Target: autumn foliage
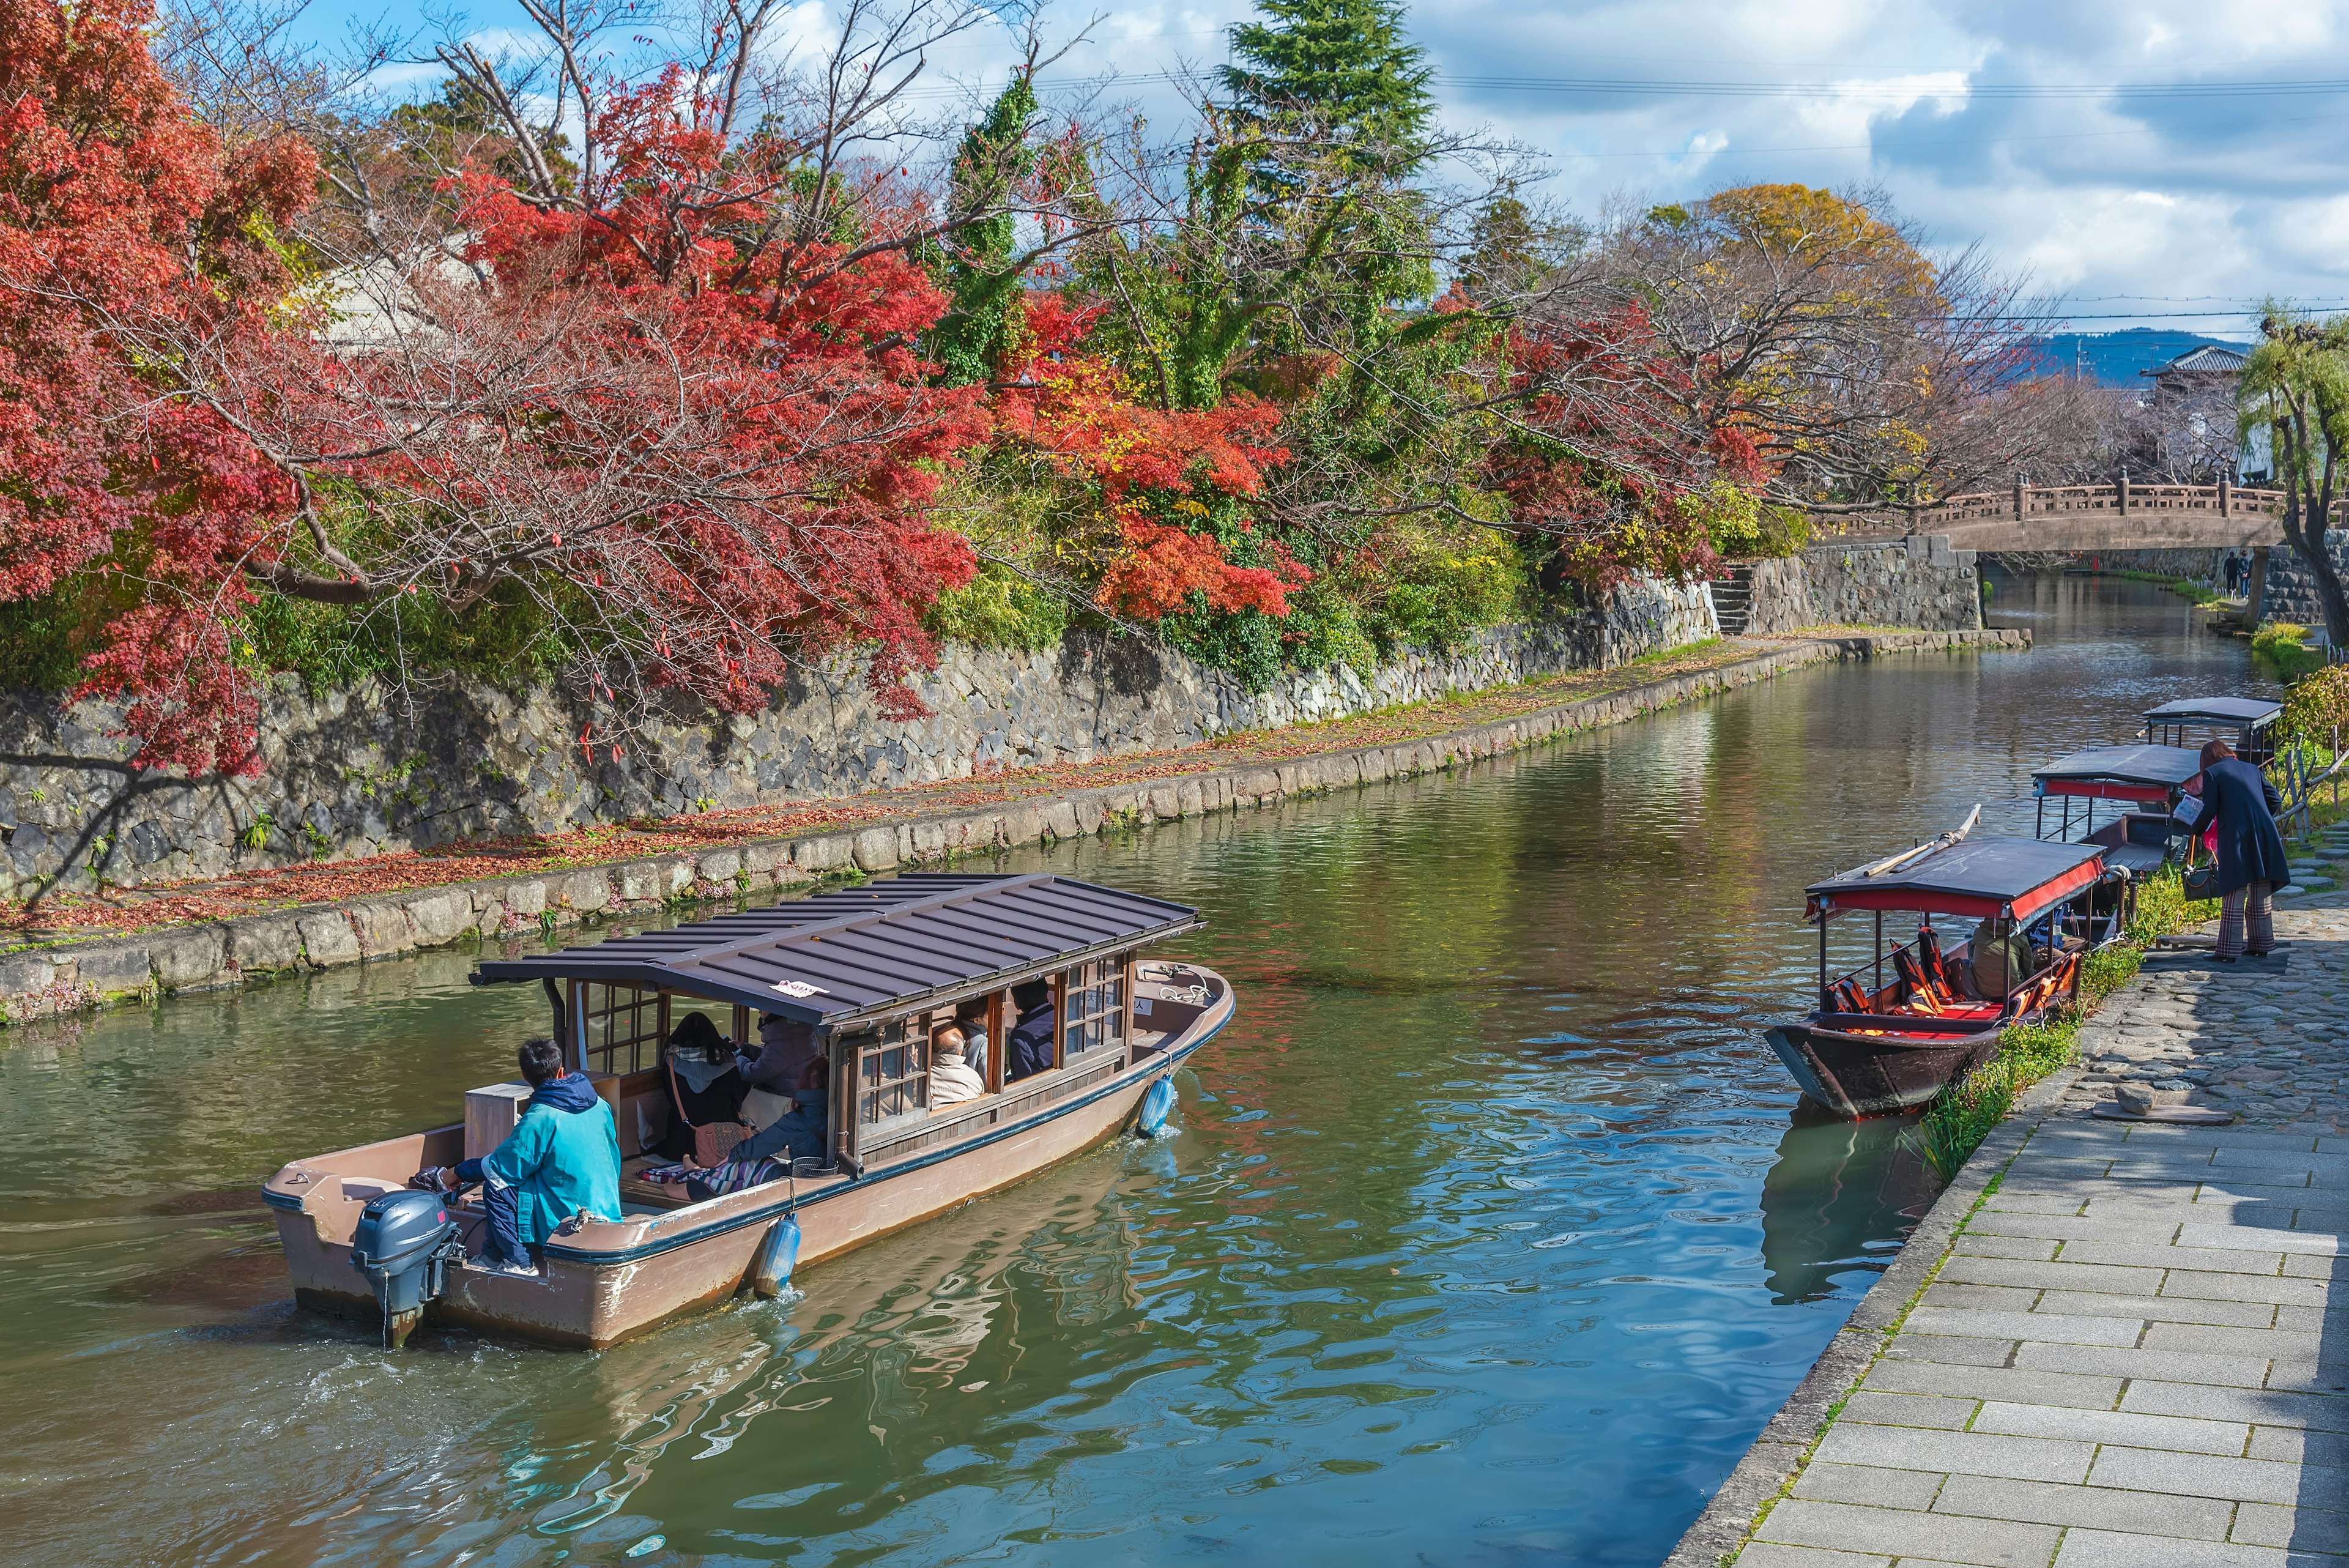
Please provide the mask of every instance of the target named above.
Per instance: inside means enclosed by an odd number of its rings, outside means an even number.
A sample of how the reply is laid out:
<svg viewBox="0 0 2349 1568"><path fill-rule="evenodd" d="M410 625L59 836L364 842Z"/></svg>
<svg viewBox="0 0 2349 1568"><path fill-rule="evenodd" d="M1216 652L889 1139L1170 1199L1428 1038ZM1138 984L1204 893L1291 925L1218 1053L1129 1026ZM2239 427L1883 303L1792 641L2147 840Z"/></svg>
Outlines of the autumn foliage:
<svg viewBox="0 0 2349 1568"><path fill-rule="evenodd" d="M938 617L987 576L1043 590L1104 631L1160 631L1204 657L1246 661L1250 678L1518 613L1537 593L1601 593L1635 570L1693 578L1714 570L1704 498L1759 492L1785 461L1765 389L1784 369L1675 328L1671 292L1542 286L1505 300L1493 278L1547 276L1515 238L1459 275L1478 284L1435 305L1427 202L1406 182L1430 149L1299 133L1273 111L1213 115L1180 180L1135 173L1120 197L1098 171L1107 151L1072 127L1047 128L1023 76L938 178L870 155L889 69L922 52L902 20L840 50L801 107L746 87L767 5L740 12L707 57L619 81L563 76L581 143L532 127L487 60L451 47L450 90L369 125L320 116L303 135L212 130L158 68L141 0L0 0L0 604L66 606L81 695L119 701L140 768L252 771L261 690L294 634L406 649L438 637L498 676L556 675L580 708L580 745L615 762L666 704L753 711L811 664L854 655L892 716L921 711L907 678L936 661ZM1796 220L1847 221L1848 210L1767 193L1707 212L1714 275ZM1864 223L1848 243L1890 266L1906 252ZM1187 206L1149 211L1147 192L1182 185ZM1028 528L1007 545L987 517Z"/></svg>
<svg viewBox="0 0 2349 1568"><path fill-rule="evenodd" d="M1053 295L1027 302L1023 355L998 403L1002 437L1025 443L1060 468L1086 481L1116 535L1096 597L1106 607L1149 620L1200 603L1213 610L1286 615L1288 592L1306 579L1303 569L1276 548L1272 566L1236 566L1214 535L1185 527L1183 518L1206 514L1206 496L1247 502L1259 495L1264 470L1288 456L1273 443L1281 417L1277 407L1241 393L1207 410L1154 410L1126 393L1119 370L1082 348L1083 336L1101 314L1100 307L1080 308Z"/></svg>

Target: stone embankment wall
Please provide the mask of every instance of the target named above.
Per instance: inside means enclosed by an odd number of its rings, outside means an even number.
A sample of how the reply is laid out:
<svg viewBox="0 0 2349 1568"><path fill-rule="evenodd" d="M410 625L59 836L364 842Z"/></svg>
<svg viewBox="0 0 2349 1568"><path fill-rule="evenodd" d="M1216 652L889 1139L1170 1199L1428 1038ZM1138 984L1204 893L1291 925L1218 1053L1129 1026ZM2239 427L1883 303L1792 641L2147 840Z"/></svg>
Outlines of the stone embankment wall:
<svg viewBox="0 0 2349 1568"><path fill-rule="evenodd" d="M2264 619L2298 623L2322 631L2325 625L2323 610L2316 591L2314 576L2289 545L2271 549L2263 611ZM2334 528L2324 536L2337 572L2349 581L2349 533Z"/></svg>
<svg viewBox="0 0 2349 1568"><path fill-rule="evenodd" d="M2091 552L2064 557L2066 564L2109 572L2135 572L2190 580L2214 590L2223 588L2223 561L2229 551L2212 548L2188 549L2118 550ZM2249 560L2248 549L2237 553Z"/></svg>
<svg viewBox="0 0 2349 1568"><path fill-rule="evenodd" d="M1816 545L1792 557L1754 564L1749 632L1764 636L1813 625L1870 625L1910 627L1932 630L1975 629L1982 625L1979 575L1973 552L1951 549L1945 536L1929 535L1896 540Z"/></svg>
<svg viewBox="0 0 2349 1568"><path fill-rule="evenodd" d="M1454 652L1410 652L1363 676L1346 667L1292 676L1254 694L1223 673L1140 640L1079 637L1040 655L950 646L937 669L913 682L931 715L907 722L882 718L857 667L810 670L762 713L723 718L685 711L628 744L626 761L582 754L583 713L548 690L514 693L481 686L402 691L374 686L314 694L284 677L266 704L257 778L197 780L129 772L115 714L95 703L62 712L32 692L0 698L0 894L105 882L124 886L431 846L447 841L833 796L1019 768L1194 746L1229 731L1282 727L1624 662L1645 652L1711 638L1718 629L1704 588L1637 580L1614 591L1602 607L1540 624L1491 629Z"/></svg>
<svg viewBox="0 0 2349 1568"><path fill-rule="evenodd" d="M677 904L768 897L833 876L866 873L1209 813L1272 805L1299 795L1423 774L1519 750L1549 738L1609 724L1818 662L1909 649L2028 648L2027 632L1996 631L1844 638L1799 642L1729 663L1437 736L1180 775L783 839L756 841L593 867L460 884L101 940L0 958L0 1023L19 1023L115 1001L236 985L272 974L361 961L479 937L486 941L540 934L588 919L656 912Z"/></svg>

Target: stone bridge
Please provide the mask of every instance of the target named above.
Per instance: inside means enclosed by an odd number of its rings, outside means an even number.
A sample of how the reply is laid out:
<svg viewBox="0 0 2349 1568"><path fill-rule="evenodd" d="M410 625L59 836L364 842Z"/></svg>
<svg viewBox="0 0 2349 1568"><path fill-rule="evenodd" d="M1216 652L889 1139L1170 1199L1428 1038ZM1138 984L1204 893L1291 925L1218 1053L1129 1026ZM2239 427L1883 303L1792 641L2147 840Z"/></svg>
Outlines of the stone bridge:
<svg viewBox="0 0 2349 1568"><path fill-rule="evenodd" d="M2128 549L2258 547L2282 545L2284 492L2215 485L2140 485L2124 481L2108 485L2016 486L2009 491L1956 496L1939 504L1856 519L1841 535L1945 535L1954 548L1988 552L2081 553ZM2336 520L2344 504L2336 502Z"/></svg>

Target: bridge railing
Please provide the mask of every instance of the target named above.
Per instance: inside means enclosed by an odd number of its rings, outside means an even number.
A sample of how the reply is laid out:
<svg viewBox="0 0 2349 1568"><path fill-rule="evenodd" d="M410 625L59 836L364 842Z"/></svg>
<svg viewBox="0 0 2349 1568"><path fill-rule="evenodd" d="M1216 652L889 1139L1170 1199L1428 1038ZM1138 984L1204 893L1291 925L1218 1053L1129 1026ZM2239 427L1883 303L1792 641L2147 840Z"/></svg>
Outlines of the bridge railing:
<svg viewBox="0 0 2349 1568"><path fill-rule="evenodd" d="M1828 534L1857 535L1930 533L1957 524L2092 515L2127 516L2190 514L2216 516L2246 514L2282 515L2288 497L2282 490L2244 488L2225 483L2208 485L2155 485L2123 482L2106 484L2013 487L2007 490L1959 495L1913 508L1888 507L1878 513L1850 514L1840 528L1824 515L1814 519ZM2349 498L2333 504L2335 516L2349 511Z"/></svg>

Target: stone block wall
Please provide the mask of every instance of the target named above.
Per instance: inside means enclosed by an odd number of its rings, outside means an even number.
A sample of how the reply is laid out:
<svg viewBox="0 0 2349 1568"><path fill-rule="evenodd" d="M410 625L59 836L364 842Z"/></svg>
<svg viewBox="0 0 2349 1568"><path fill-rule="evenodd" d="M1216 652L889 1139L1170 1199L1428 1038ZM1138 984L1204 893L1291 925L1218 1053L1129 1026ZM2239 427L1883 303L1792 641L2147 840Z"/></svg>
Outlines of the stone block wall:
<svg viewBox="0 0 2349 1568"><path fill-rule="evenodd" d="M66 711L37 692L0 695L0 890L23 896L45 886L129 885L681 813L784 803L1114 755L1195 746L1228 731L1281 727L1603 666L1717 633L1705 589L1642 580L1624 585L1598 607L1536 625L1494 628L1452 652L1410 652L1365 675L1344 667L1295 675L1252 693L1224 674L1140 640L1073 637L1053 651L1032 655L955 646L914 686L931 712L911 722L884 720L854 664L807 671L761 713L726 717L680 710L628 747L626 762L585 758L576 742L584 716L554 692L450 685L402 692L373 684L315 694L284 678L265 704L260 776L238 781L131 774L109 710L88 703Z"/></svg>
<svg viewBox="0 0 2349 1568"><path fill-rule="evenodd" d="M2271 552L2263 611L2263 619L2297 623L2321 631L2326 624L2313 576L2289 544L2276 546ZM2337 571L2349 580L2349 532L2334 528L2324 538Z"/></svg>
<svg viewBox="0 0 2349 1568"><path fill-rule="evenodd" d="M1980 583L1974 551L1951 549L1946 536L1928 535L1885 541L1842 542L1815 545L1792 557L1754 563L1749 632L1758 635L1782 634L1809 625L1905 626L1929 630L1972 630L1982 626Z"/></svg>
<svg viewBox="0 0 2349 1568"><path fill-rule="evenodd" d="M2214 548L2181 548L2178 549L2118 550L2081 553L2071 556L2069 561L2106 572L2137 572L2189 580L2214 590L2222 588L2223 560L2230 551ZM2249 560L2249 549L2237 552Z"/></svg>

